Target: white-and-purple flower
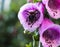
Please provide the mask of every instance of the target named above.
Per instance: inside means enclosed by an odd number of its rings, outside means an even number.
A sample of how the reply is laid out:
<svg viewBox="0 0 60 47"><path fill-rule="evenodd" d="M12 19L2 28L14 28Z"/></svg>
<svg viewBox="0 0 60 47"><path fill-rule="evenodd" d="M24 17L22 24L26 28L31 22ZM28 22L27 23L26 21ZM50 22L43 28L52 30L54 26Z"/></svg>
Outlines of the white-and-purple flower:
<svg viewBox="0 0 60 47"><path fill-rule="evenodd" d="M39 28L40 38L40 42L42 43L43 47L58 47L60 44L60 25L55 24L51 21L48 19L46 17L42 23L41 27Z"/></svg>
<svg viewBox="0 0 60 47"><path fill-rule="evenodd" d="M44 3L47 10L50 16L55 19L59 19L60 17L60 0L42 0L43 4Z"/></svg>
<svg viewBox="0 0 60 47"><path fill-rule="evenodd" d="M18 19L19 19L21 24L23 25L24 29L32 32L35 30L36 30L36 27L37 29L42 22L43 20L43 13L44 7L42 3L28 3L24 5L20 8L20 10L18 14Z"/></svg>

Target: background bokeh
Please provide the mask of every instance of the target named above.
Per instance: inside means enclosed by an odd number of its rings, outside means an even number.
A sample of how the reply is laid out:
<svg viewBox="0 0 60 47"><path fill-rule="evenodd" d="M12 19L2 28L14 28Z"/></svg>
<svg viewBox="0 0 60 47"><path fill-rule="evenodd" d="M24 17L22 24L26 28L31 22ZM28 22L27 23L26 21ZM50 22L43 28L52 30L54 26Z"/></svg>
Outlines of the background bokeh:
<svg viewBox="0 0 60 47"><path fill-rule="evenodd" d="M31 46L32 42L32 35L30 34L24 34L23 30L24 32L24 30L20 23L18 19L18 12L21 6L26 3L26 0L0 0L0 47L33 47Z"/></svg>

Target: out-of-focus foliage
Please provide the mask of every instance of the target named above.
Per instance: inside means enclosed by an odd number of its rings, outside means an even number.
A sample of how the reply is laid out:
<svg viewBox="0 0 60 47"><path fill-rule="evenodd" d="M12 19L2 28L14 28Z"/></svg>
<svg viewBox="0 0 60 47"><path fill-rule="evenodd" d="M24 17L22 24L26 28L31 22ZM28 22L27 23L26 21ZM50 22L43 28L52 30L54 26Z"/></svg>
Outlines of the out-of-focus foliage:
<svg viewBox="0 0 60 47"><path fill-rule="evenodd" d="M18 19L18 12L21 6L26 3L26 0L11 0L10 8L11 9L7 12L3 10L0 14L0 47L26 47L28 43L30 45L29 43L32 42L32 36L29 34L24 34L23 30L24 32L24 30L20 23Z"/></svg>
<svg viewBox="0 0 60 47"><path fill-rule="evenodd" d="M14 11L18 12L21 6L26 3L26 0L12 0L11 6L11 10Z"/></svg>
<svg viewBox="0 0 60 47"><path fill-rule="evenodd" d="M2 12L1 10L0 17L0 47L32 47L32 41L33 43L32 39L33 41L32 37L32 34L26 34L28 33L24 34L23 30L24 32L24 30L18 19L18 12L21 6L26 3L26 0L11 0L10 7L10 8L8 12L3 10ZM7 3L8 3L8 2L7 1ZM4 4L4 3L3 2L3 4ZM5 7L6 7L6 6L5 5ZM37 44L38 44L38 43L37 42ZM37 45L36 44L36 46L37 46Z"/></svg>
<svg viewBox="0 0 60 47"><path fill-rule="evenodd" d="M26 47L32 47L32 43L31 42L28 44L26 44Z"/></svg>

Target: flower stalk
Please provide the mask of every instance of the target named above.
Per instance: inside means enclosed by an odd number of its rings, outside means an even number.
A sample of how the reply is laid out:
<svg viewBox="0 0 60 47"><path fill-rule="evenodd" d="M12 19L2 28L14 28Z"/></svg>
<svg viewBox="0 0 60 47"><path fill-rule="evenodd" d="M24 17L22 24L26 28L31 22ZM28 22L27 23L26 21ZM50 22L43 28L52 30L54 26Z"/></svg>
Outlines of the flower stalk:
<svg viewBox="0 0 60 47"><path fill-rule="evenodd" d="M33 47L35 47L35 41L34 36L32 36L33 40Z"/></svg>
<svg viewBox="0 0 60 47"><path fill-rule="evenodd" d="M39 43L38 47L40 47L40 41L39 39Z"/></svg>

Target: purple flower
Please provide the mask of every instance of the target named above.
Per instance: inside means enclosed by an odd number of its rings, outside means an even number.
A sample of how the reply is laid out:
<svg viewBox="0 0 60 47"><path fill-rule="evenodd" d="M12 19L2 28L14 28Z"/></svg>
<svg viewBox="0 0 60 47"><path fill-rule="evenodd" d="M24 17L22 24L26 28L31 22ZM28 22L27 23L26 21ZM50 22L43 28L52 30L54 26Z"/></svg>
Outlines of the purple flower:
<svg viewBox="0 0 60 47"><path fill-rule="evenodd" d="M41 23L42 23L43 19L43 11L44 9L42 3L28 3L24 5L20 8L20 10L18 14L18 19L19 19L21 24L23 25L24 29L32 32L32 31L36 30L37 26L38 28Z"/></svg>
<svg viewBox="0 0 60 47"><path fill-rule="evenodd" d="M60 44L60 25L55 24L51 21L48 19L44 19L44 22L43 20L42 25L39 30L40 36L40 42L42 43L43 47L58 47Z"/></svg>
<svg viewBox="0 0 60 47"><path fill-rule="evenodd" d="M56 19L60 18L60 0L42 0L43 4L44 3L47 10L49 14L52 18Z"/></svg>

